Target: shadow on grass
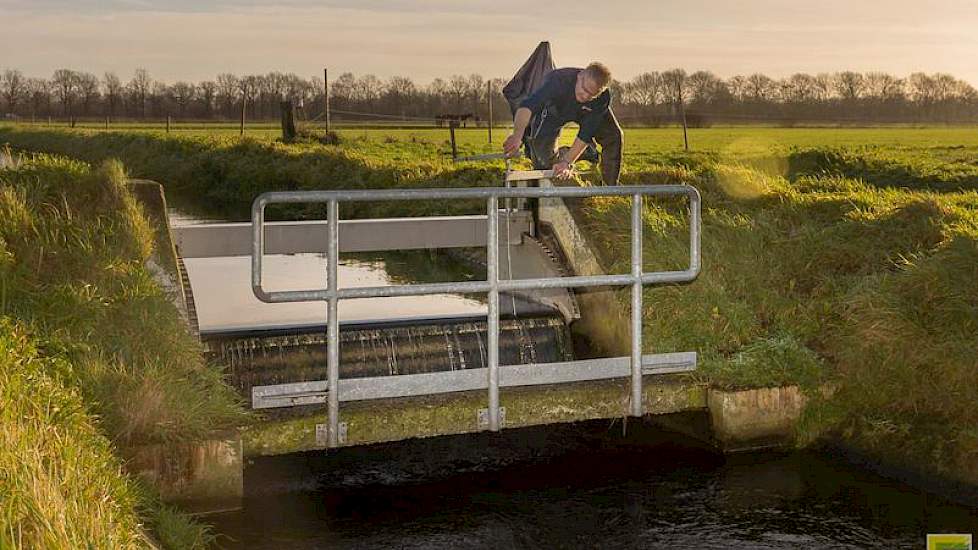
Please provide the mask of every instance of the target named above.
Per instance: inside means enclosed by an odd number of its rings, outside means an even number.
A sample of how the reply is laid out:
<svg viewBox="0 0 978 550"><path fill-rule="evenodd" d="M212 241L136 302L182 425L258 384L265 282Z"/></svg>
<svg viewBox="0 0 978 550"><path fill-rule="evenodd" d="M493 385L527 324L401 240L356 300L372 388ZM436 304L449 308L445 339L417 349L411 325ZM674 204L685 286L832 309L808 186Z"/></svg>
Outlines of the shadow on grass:
<svg viewBox="0 0 978 550"><path fill-rule="evenodd" d="M914 154L907 152L904 156L872 149L813 148L793 150L787 157L787 177L792 180L809 177L837 176L862 180L877 187L921 189L936 191L954 191L978 189L978 167L952 158L944 159L932 155Z"/></svg>

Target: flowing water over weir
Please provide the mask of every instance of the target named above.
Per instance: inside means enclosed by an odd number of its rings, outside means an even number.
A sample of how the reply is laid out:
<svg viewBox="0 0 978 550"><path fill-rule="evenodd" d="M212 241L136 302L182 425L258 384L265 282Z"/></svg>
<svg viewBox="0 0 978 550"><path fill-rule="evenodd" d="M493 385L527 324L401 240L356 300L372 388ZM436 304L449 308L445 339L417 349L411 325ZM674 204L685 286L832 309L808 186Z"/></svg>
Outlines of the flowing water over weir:
<svg viewBox="0 0 978 550"><path fill-rule="evenodd" d="M487 329L485 321L454 321L424 324L403 323L385 326L340 328L340 375L342 379L392 375L413 374L487 367ZM229 367L233 383L246 396L250 395L252 386L279 384L324 379L327 347L324 328L308 327L301 329L270 331L254 331L248 335L232 333L207 336L204 340L208 350L225 365ZM573 359L569 330L560 316L506 319L500 322L500 363L504 365L568 361Z"/></svg>

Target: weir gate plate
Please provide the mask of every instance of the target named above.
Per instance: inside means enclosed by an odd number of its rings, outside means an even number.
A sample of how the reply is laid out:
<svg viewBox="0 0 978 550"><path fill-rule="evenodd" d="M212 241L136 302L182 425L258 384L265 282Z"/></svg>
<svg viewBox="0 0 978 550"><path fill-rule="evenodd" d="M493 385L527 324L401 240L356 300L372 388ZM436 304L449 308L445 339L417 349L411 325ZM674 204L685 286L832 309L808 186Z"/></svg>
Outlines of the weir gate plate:
<svg viewBox="0 0 978 550"><path fill-rule="evenodd" d="M488 386L488 368L462 370L406 375L339 379L339 402L416 396L478 390L485 390ZM514 387L624 378L631 375L630 356L540 364L499 366L499 387ZM328 380L252 387L252 408L262 409L326 403L328 398ZM642 375L650 375L689 372L697 368L697 352L679 352L642 355Z"/></svg>

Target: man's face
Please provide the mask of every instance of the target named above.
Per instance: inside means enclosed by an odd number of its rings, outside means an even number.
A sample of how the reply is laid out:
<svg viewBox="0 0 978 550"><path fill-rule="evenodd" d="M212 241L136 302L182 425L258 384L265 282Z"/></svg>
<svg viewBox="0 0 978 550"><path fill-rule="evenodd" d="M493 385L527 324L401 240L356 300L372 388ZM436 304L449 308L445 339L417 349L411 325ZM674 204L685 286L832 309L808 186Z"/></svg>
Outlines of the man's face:
<svg viewBox="0 0 978 550"><path fill-rule="evenodd" d="M582 71L578 74L575 89L576 99L578 103L586 103L592 100L601 94L604 90L604 88L600 87Z"/></svg>

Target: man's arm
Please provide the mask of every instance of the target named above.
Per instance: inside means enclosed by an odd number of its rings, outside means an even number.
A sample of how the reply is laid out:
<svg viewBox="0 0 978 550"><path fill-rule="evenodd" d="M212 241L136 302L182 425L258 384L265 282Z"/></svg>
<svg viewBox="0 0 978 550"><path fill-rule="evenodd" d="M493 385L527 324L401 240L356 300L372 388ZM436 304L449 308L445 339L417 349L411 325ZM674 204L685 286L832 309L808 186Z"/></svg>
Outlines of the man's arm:
<svg viewBox="0 0 978 550"><path fill-rule="evenodd" d="M503 146L504 153L508 156L512 156L518 153L520 146L522 142L522 138L529 123L533 112L528 107L520 107L514 116L514 124L513 133L504 141Z"/></svg>
<svg viewBox="0 0 978 550"><path fill-rule="evenodd" d="M570 176L570 166L581 156L588 144L576 137L573 144L553 166L554 176L560 178Z"/></svg>
<svg viewBox="0 0 978 550"><path fill-rule="evenodd" d="M544 104L555 92L556 84L549 74L543 84L535 91L522 101L514 116L514 126L513 133L504 141L503 146L504 153L508 156L512 156L518 153L525 132L534 113L538 113L542 109Z"/></svg>

